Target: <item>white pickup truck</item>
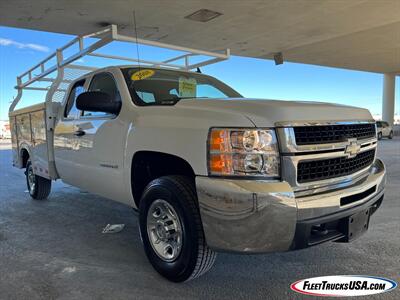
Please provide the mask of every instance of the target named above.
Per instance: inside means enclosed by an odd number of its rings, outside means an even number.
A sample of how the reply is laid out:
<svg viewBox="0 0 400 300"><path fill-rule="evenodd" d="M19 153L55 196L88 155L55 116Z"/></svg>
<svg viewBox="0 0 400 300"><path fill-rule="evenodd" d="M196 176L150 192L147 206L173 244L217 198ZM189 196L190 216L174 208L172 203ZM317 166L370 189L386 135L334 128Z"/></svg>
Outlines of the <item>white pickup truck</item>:
<svg viewBox="0 0 400 300"><path fill-rule="evenodd" d="M215 78L196 72L166 68L125 65L108 67L90 72L71 82L61 103L47 102L10 112L15 167L25 168L29 193L35 199L46 199L50 192L51 180L60 178L66 183L131 206L139 211L140 232L147 258L159 273L170 280L178 282L189 280L201 275L211 268L219 251L243 253L261 253L299 249L330 241L350 242L368 229L370 216L377 210L383 199L385 180L385 166L376 156L377 139L375 123L368 110L353 107L320 103L246 99L230 87Z"/></svg>

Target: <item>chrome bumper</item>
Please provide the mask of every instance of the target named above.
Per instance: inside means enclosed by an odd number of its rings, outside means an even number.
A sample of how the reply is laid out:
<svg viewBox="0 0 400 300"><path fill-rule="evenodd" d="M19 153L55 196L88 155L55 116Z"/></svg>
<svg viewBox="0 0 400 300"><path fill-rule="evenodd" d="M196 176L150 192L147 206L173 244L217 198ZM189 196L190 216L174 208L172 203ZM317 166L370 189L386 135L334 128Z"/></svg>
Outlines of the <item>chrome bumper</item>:
<svg viewBox="0 0 400 300"><path fill-rule="evenodd" d="M220 179L198 176L196 180L196 185L202 222L207 243L214 250L235 252L256 253L283 251L290 250L295 239L296 228L301 222L322 219L327 215L331 221L337 214L337 219L345 217L347 212L352 213L365 208L365 205L373 204L383 196L385 181L385 168L382 160L376 159L374 163L369 170L368 176L350 187L317 195L297 197L288 182L274 182L258 180ZM376 185L376 191L363 199L344 206L340 206L340 198L361 193Z"/></svg>

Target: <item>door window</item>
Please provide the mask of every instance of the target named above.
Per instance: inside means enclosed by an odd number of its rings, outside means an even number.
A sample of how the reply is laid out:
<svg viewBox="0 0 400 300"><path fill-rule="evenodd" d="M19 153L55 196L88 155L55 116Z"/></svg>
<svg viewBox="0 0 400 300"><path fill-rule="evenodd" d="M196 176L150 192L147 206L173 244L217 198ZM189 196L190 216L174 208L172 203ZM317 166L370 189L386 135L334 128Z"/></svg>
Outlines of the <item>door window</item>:
<svg viewBox="0 0 400 300"><path fill-rule="evenodd" d="M85 91L84 86L85 80L82 80L75 83L71 90L67 101L67 105L64 113L64 117L70 118L74 118L77 117L79 111L76 107L76 99L81 93Z"/></svg>
<svg viewBox="0 0 400 300"><path fill-rule="evenodd" d="M113 101L120 101L120 98L118 90L114 79L112 75L108 73L101 73L96 75L95 75L92 80L89 89L89 91L99 91L105 93L109 95ZM82 115L85 116L107 116L111 115L109 113L101 112L92 112L88 111L86 112L84 111Z"/></svg>

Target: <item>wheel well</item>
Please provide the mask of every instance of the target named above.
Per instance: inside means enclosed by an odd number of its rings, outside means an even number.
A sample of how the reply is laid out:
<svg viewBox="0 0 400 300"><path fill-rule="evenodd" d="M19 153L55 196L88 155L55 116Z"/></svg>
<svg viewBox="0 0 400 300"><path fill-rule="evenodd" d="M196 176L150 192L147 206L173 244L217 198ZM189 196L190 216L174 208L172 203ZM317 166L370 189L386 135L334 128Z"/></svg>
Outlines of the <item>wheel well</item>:
<svg viewBox="0 0 400 300"><path fill-rule="evenodd" d="M24 148L21 151L21 155L22 167L25 168L27 164L28 158L29 160L29 155L28 151Z"/></svg>
<svg viewBox="0 0 400 300"><path fill-rule="evenodd" d="M137 207L139 207L140 198L146 186L153 180L162 176L173 175L183 175L193 180L193 185L195 182L195 174L191 166L186 160L174 155L164 153L149 151L138 151L134 156L132 160L131 171L131 175L132 193Z"/></svg>

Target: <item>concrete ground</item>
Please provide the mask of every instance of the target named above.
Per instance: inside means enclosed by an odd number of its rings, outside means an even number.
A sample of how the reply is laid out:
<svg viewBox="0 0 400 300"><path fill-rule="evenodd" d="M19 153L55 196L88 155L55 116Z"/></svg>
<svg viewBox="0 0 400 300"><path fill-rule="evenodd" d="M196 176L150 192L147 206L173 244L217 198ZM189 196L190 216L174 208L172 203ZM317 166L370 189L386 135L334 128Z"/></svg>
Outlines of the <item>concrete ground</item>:
<svg viewBox="0 0 400 300"><path fill-rule="evenodd" d="M350 244L331 243L299 251L275 254L243 256L227 254L220 254L213 269L203 277L188 283L176 284L166 281L156 273L146 259L139 237L136 217L130 208L57 182L53 187L49 200L41 202L31 200L27 192L23 171L11 167L11 153L9 144L0 144L0 299L168 299L240 299L244 298L277 299L291 299L304 297L291 291L289 285L299 279L324 275L357 274L381 276L400 282L400 137L393 140L383 140L379 142L379 156L385 161L388 171L388 182L385 200L379 211L372 217L369 231L358 240ZM123 223L127 226L121 233L105 235L101 233L103 227L109 223ZM400 288L398 290L368 298L372 299L400 299Z"/></svg>

